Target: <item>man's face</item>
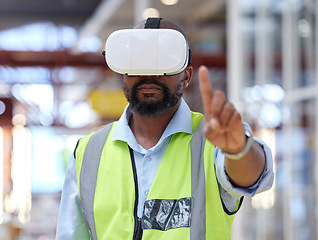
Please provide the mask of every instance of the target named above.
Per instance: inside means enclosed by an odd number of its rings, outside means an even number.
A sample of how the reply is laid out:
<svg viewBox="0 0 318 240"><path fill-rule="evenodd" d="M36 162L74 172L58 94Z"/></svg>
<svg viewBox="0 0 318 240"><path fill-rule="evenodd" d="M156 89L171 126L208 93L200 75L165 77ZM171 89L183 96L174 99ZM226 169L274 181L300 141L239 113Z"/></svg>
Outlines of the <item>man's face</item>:
<svg viewBox="0 0 318 240"><path fill-rule="evenodd" d="M124 93L126 97L130 104L130 107L133 112L143 116L157 116L163 114L174 107L178 104L180 104L180 101L184 87L187 87L191 79L192 75L192 67L187 67L184 71L178 74L170 76L130 76L124 75L124 80L123 87ZM175 29L176 27L161 21L159 28ZM140 29L144 28L145 20L135 26L135 29Z"/></svg>
<svg viewBox="0 0 318 240"><path fill-rule="evenodd" d="M164 113L178 104L181 98L184 84L184 72L179 74L171 76L124 76L124 83L123 87L125 95L130 104L131 110L136 113L143 116L156 116L160 115Z"/></svg>

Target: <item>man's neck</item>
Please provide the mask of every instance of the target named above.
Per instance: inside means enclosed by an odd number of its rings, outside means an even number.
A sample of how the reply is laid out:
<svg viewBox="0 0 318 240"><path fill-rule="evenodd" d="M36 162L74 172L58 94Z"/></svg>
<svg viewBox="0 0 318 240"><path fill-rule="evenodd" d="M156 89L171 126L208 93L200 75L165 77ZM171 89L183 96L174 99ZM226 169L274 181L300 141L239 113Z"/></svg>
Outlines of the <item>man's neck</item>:
<svg viewBox="0 0 318 240"><path fill-rule="evenodd" d="M158 116L142 116L138 114L133 113L129 121L129 125L138 143L145 149L149 149L157 144L169 123L180 105L180 103L174 107L166 111L165 113Z"/></svg>

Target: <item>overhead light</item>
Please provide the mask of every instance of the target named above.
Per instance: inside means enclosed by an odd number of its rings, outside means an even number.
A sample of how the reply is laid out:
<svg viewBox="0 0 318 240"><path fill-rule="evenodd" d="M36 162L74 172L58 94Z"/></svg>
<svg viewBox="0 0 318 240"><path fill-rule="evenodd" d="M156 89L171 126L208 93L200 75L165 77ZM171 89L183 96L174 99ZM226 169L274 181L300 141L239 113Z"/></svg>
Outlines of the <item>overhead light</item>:
<svg viewBox="0 0 318 240"><path fill-rule="evenodd" d="M27 121L26 117L22 114L15 114L17 115L13 116L12 120L12 124L15 126L25 127L23 126L25 126Z"/></svg>
<svg viewBox="0 0 318 240"><path fill-rule="evenodd" d="M0 115L3 114L6 110L6 106L4 102L0 100Z"/></svg>
<svg viewBox="0 0 318 240"><path fill-rule="evenodd" d="M147 8L143 11L142 15L144 19L147 19L149 17L159 17L160 15L159 11L157 9L153 8Z"/></svg>
<svg viewBox="0 0 318 240"><path fill-rule="evenodd" d="M166 5L174 5L178 3L178 0L161 0L162 3Z"/></svg>

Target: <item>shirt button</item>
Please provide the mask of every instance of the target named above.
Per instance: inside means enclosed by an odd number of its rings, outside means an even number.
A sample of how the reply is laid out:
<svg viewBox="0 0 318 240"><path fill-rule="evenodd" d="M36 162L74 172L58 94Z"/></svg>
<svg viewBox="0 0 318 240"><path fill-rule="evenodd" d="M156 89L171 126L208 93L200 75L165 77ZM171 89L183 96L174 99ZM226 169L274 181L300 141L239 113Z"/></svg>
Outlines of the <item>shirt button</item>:
<svg viewBox="0 0 318 240"><path fill-rule="evenodd" d="M148 161L151 161L152 159L151 155L150 154L147 158Z"/></svg>
<svg viewBox="0 0 318 240"><path fill-rule="evenodd" d="M149 193L149 191L147 191L146 190L145 195L148 195Z"/></svg>

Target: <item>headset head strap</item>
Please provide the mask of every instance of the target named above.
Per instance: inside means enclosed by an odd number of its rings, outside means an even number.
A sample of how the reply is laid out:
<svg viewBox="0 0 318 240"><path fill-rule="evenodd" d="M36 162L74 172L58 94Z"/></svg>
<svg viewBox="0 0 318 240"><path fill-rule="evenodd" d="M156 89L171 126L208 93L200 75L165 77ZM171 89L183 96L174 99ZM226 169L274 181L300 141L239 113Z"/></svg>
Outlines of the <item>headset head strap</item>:
<svg viewBox="0 0 318 240"><path fill-rule="evenodd" d="M148 29L158 29L160 24L160 22L162 18L149 18L146 20L145 27L143 28Z"/></svg>

